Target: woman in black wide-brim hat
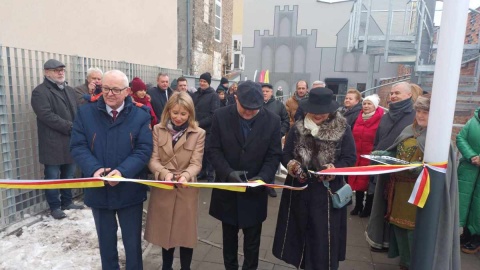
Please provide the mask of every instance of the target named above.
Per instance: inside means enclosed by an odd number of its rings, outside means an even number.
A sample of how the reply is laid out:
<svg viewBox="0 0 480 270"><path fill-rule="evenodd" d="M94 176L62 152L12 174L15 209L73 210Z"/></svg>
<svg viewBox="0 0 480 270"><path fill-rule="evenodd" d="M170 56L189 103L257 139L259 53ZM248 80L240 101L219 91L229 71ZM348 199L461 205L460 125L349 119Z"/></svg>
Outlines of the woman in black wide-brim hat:
<svg viewBox="0 0 480 270"><path fill-rule="evenodd" d="M329 193L322 181L328 180L333 193L345 184L342 176L326 176L318 177L309 174L307 170L318 171L324 168L348 167L354 165L356 158L355 145L351 130L345 119L337 110L339 106L337 102L333 100L333 94L331 90L326 88L315 88L310 91L308 98L300 102L300 106L306 114L304 118L297 121L289 133L283 150L282 163L288 170L288 175L284 184L295 186L309 185L305 190L301 191L284 190L281 199L273 248L273 254L278 258L298 268L307 269L338 269L340 261L345 260L346 246L346 207L339 209L333 208Z"/></svg>

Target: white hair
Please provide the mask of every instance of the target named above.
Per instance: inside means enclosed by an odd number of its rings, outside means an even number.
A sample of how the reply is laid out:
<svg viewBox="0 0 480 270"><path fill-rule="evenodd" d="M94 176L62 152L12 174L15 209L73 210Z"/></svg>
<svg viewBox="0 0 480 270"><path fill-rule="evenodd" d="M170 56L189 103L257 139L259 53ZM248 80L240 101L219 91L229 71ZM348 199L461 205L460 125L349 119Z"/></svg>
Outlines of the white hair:
<svg viewBox="0 0 480 270"><path fill-rule="evenodd" d="M319 84L317 85L323 85L320 87L325 87L326 86L325 82L318 80L314 81L312 84L312 86L315 85Z"/></svg>
<svg viewBox="0 0 480 270"><path fill-rule="evenodd" d="M126 75L126 74L119 70L109 70L111 71L107 71L103 76L103 78L104 80L107 76L112 75L118 76L122 79L124 87L128 87L129 85L129 81Z"/></svg>
<svg viewBox="0 0 480 270"><path fill-rule="evenodd" d="M398 87L402 87L403 89L406 93L410 93L412 92L412 88L410 84L411 83L405 82L398 82L400 83L396 83L392 85L392 89Z"/></svg>
<svg viewBox="0 0 480 270"><path fill-rule="evenodd" d="M103 77L103 73L102 70L96 67L92 67L88 69L86 74L88 79L88 76L89 78L91 74L97 72L101 74Z"/></svg>

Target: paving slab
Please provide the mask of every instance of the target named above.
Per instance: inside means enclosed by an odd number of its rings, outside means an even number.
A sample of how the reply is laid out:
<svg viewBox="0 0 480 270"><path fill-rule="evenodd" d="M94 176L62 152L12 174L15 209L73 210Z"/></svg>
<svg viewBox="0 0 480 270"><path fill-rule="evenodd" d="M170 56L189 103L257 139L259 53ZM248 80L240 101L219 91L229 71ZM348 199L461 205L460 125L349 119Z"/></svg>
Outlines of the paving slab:
<svg viewBox="0 0 480 270"><path fill-rule="evenodd" d="M210 270L225 269L223 263L222 238L222 229L221 222L211 217L208 213L210 203L211 189L201 189L199 197L198 235L199 239L197 246L194 250L191 269L200 270ZM398 266L399 258L388 258L386 253L381 253L371 252L368 244L365 240L364 233L368 222L368 218L361 218L357 216L350 216L349 212L353 209L353 205L349 205L347 211L348 211L347 224L347 248L346 261L340 263L339 270L399 270ZM273 256L272 251L273 240L282 190L277 190L278 196L275 198L269 198L268 214L267 219L263 224L260 248L260 252L259 269L272 270L285 270L296 269L291 265L289 265ZM145 250L144 259L144 268L147 270L154 270L161 269L162 262L161 255L161 248L151 245ZM480 254L474 255L470 255L461 253L462 266L461 270L480 270ZM239 233L239 260L240 270L243 261L243 239L243 235L241 231ZM180 269L180 262L178 256L179 251L176 249L173 269ZM276 180L280 184L284 182Z"/></svg>

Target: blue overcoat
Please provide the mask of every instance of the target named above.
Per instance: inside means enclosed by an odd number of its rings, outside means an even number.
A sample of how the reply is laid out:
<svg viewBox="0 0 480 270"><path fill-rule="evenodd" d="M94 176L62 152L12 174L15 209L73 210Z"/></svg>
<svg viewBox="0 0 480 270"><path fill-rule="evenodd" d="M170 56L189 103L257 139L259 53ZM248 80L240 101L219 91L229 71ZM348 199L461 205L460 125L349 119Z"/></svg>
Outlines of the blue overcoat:
<svg viewBox="0 0 480 270"><path fill-rule="evenodd" d="M146 166L150 158L153 148L152 133L149 127L151 119L148 110L143 107L138 107L132 102L131 97L126 97L124 109L119 114L115 122L106 110L106 105L102 97L95 103L86 104L80 107L73 125L70 148L72 156L86 178L93 176L94 172L101 168L117 169L126 178L136 178ZM121 182L114 187L107 185L105 187L85 189L85 204L91 207L107 209L119 209L141 203L146 200L146 185L126 182Z"/></svg>

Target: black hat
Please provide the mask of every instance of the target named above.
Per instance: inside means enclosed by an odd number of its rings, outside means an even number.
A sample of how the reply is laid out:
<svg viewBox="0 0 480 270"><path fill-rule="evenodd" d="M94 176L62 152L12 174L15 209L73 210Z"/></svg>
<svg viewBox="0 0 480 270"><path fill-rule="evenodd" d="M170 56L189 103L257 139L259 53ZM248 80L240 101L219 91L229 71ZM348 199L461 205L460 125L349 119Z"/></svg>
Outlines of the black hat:
<svg viewBox="0 0 480 270"><path fill-rule="evenodd" d="M263 106L264 101L263 96L260 84L249 80L239 84L237 90L236 95L242 107L248 110L256 110Z"/></svg>
<svg viewBox="0 0 480 270"><path fill-rule="evenodd" d="M200 75L200 79L202 79L206 81L207 81L207 82L210 86L211 82L211 74L207 72L205 73L204 73Z"/></svg>
<svg viewBox="0 0 480 270"><path fill-rule="evenodd" d="M267 83L262 83L262 88L265 87L267 87L273 90L273 86L271 84Z"/></svg>
<svg viewBox="0 0 480 270"><path fill-rule="evenodd" d="M222 77L220 83L221 84L229 83L228 79L224 77Z"/></svg>
<svg viewBox="0 0 480 270"><path fill-rule="evenodd" d="M44 68L45 70L50 69L55 69L61 67L65 67L65 65L61 62L55 59L50 59L44 63Z"/></svg>
<svg viewBox="0 0 480 270"><path fill-rule="evenodd" d="M300 101L299 104L305 113L320 114L332 113L338 109L339 105L334 99L332 90L327 88L319 87L310 90L308 98Z"/></svg>

